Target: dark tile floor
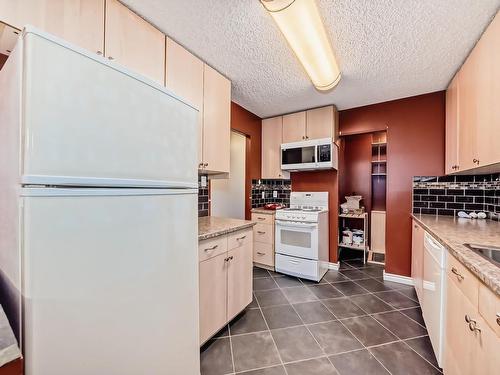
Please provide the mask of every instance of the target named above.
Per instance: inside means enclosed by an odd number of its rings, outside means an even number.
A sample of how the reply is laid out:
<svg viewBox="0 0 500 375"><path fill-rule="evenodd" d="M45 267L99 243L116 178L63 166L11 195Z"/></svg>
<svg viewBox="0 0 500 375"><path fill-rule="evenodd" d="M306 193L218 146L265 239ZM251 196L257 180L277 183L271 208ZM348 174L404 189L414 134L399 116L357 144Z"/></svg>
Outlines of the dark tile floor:
<svg viewBox="0 0 500 375"><path fill-rule="evenodd" d="M382 281L382 267L374 265L365 265L357 259L342 263L340 271L329 271L319 284L255 268L254 272L254 302L201 349L201 375L243 374L252 375L313 375L402 374L409 375L440 374L421 314L420 308L413 288L405 285Z"/></svg>

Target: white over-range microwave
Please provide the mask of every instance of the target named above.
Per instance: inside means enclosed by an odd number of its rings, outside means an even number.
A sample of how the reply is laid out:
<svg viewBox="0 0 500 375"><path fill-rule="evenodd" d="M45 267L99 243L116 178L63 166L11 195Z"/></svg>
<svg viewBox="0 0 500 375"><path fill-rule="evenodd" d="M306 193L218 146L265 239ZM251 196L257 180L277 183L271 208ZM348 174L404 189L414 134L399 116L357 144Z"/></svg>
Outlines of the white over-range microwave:
<svg viewBox="0 0 500 375"><path fill-rule="evenodd" d="M311 170L330 169L338 169L338 148L331 138L325 138L323 139L308 140L299 142L287 143L281 145L281 169L287 171Z"/></svg>

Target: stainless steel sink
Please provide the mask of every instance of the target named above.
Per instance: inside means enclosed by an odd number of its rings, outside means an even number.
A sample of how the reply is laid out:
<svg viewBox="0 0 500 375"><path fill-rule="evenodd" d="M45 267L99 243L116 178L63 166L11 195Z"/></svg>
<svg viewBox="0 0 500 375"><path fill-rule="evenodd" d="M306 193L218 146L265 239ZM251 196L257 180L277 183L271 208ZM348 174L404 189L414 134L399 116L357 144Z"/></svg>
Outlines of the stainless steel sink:
<svg viewBox="0 0 500 375"><path fill-rule="evenodd" d="M476 253L497 266L500 267L500 247L486 245L474 244L465 243L464 245Z"/></svg>

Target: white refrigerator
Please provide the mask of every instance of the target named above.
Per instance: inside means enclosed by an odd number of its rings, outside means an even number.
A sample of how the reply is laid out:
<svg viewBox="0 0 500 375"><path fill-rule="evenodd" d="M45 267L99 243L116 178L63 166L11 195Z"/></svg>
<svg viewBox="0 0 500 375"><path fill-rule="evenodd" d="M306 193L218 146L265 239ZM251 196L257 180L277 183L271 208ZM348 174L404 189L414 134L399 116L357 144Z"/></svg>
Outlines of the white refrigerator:
<svg viewBox="0 0 500 375"><path fill-rule="evenodd" d="M155 83L103 58L85 51L28 26L0 73L0 276L2 301L24 354L26 375L56 375L199 374L197 223L197 164L198 110Z"/></svg>

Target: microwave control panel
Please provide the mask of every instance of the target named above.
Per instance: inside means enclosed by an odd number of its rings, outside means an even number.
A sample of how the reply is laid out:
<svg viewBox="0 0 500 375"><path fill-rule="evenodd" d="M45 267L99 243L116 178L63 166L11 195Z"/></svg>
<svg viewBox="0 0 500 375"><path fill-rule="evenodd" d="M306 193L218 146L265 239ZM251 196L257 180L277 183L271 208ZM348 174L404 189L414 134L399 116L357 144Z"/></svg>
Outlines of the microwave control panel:
<svg viewBox="0 0 500 375"><path fill-rule="evenodd" d="M319 145L318 148L318 162L327 162L331 161L331 145Z"/></svg>

